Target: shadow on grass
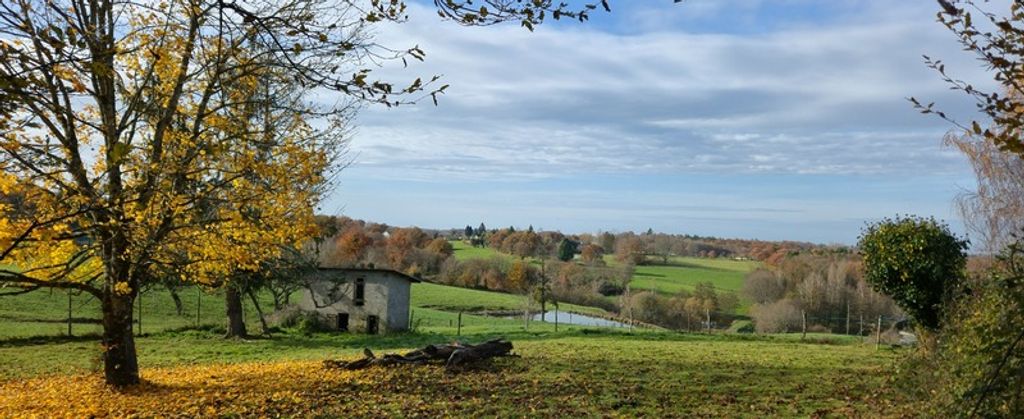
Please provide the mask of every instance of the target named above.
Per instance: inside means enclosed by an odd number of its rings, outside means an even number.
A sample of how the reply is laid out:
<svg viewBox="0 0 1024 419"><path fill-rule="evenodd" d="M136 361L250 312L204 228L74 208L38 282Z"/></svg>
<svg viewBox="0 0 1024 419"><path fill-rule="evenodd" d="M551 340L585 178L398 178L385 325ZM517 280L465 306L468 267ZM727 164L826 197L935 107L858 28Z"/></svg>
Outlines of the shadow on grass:
<svg viewBox="0 0 1024 419"><path fill-rule="evenodd" d="M0 347L13 347L28 346L43 345L93 341L98 342L101 340L101 336L97 334L84 334L71 336L64 335L48 336L36 336L4 339L0 340Z"/></svg>
<svg viewBox="0 0 1024 419"><path fill-rule="evenodd" d="M0 315L0 320L4 321L15 322L41 323L54 324L66 324L69 320L66 318L40 318L32 317L10 316L4 316ZM92 318L72 317L70 321L74 324L101 324L103 320Z"/></svg>
<svg viewBox="0 0 1024 419"><path fill-rule="evenodd" d="M778 341L765 336L747 335L735 335L667 332L661 333L630 332L623 330L603 328L581 328L569 331L557 332L532 332L524 331L478 332L464 333L460 336L434 332L413 332L383 335L333 334L321 333L310 335L300 335L292 334L275 336L267 341L270 346L285 349L301 348L306 349L357 349L368 348L375 351L385 351L421 347L431 344L443 344L457 341L467 343L477 343L500 337L513 342L555 340L567 338L602 339L621 339L625 338L646 341L720 341L725 340L758 341Z"/></svg>

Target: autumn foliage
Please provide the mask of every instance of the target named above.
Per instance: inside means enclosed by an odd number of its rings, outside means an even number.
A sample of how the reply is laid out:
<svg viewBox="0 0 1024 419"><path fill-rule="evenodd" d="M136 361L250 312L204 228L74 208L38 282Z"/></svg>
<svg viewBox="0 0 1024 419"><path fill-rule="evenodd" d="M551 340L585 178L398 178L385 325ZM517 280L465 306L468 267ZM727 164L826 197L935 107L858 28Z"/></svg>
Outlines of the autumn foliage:
<svg viewBox="0 0 1024 419"><path fill-rule="evenodd" d="M138 368L132 331L133 303L142 287L170 278L214 287L226 284L238 271L255 271L286 248L297 248L314 233L313 211L339 164L354 101L394 104L396 96L422 91L427 84L418 80L404 89L369 77L369 70L352 68L362 57L422 59L422 50L389 50L367 40L366 26L376 21L400 19L402 5L370 2L381 16L351 13L358 5L301 0L274 2L173 1L143 2L83 1L4 1L0 17L0 192L19 199L0 203L0 270L0 285L28 292L44 287L88 292L102 302L106 377L111 384L128 385L138 382ZM309 100L312 89L339 92L341 99L329 107Z"/></svg>

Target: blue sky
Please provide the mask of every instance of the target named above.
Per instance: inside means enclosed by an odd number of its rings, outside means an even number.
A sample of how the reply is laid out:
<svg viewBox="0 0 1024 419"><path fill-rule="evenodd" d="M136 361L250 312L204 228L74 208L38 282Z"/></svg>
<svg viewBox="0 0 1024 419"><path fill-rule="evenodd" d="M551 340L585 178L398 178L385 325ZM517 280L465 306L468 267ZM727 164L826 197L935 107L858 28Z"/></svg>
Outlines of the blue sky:
<svg viewBox="0 0 1024 419"><path fill-rule="evenodd" d="M468 225L532 226L571 232L643 230L761 239L853 243L865 222L897 214L933 215L961 230L951 199L975 182L963 157L941 145L949 124L915 112L906 100L909 95L935 102L959 119L976 116L968 98L952 92L922 63L922 54L943 58L955 74L984 87L993 84L974 59L959 49L953 36L935 21L936 4L931 1L690 0L676 5L670 0L612 1L613 14L595 13L591 22L542 25L533 34L514 25L467 29L440 21L427 4L412 6L409 22L379 29L380 43L394 47L420 46L427 52L427 61L404 68L384 66L380 76L399 81L439 73L451 87L437 107L427 104L389 109L369 107L360 114L352 140L353 165L341 173L336 190L324 201L322 212L400 225L446 228Z"/></svg>

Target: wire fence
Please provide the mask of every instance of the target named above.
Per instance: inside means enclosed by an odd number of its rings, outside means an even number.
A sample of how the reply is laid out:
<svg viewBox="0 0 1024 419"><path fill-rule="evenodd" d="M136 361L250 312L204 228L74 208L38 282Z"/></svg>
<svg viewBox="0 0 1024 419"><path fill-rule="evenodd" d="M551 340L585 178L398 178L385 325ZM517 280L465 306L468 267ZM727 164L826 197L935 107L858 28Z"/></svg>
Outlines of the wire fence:
<svg viewBox="0 0 1024 419"><path fill-rule="evenodd" d="M57 291L38 291L13 297L0 297L0 340L48 337L92 336L101 334L101 302L91 294ZM170 292L164 288L145 289L136 299L133 314L133 326L136 333L140 335L200 327L223 327L226 322L225 300L222 292L205 290L198 287L183 287L177 291L181 304L180 313ZM248 324L259 325L257 311L250 300L243 299L243 311ZM274 309L271 295L259 294L258 301L267 314Z"/></svg>

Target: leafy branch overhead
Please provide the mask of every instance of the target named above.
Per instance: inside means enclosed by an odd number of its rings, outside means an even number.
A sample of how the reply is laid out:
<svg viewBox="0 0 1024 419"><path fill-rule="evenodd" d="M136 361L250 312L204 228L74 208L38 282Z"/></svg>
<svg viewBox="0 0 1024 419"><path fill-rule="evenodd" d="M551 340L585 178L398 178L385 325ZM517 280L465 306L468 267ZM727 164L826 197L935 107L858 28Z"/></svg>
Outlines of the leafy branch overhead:
<svg viewBox="0 0 1024 419"><path fill-rule="evenodd" d="M1024 56L1019 48L1024 41L1024 4L1015 1L1009 4L1009 14L998 14L989 10L991 4L970 0L937 0L941 8L936 19L956 36L963 49L974 54L982 62L993 71L995 81L1000 84L1000 91L987 91L948 73L943 61L924 56L926 65L938 73L951 89L963 92L974 100L976 107L988 119L983 121L976 120L964 123L936 108L935 103L925 103L916 98L909 99L919 112L935 115L950 122L958 128L990 140L1004 151L1024 156L1024 141L1019 134L1024 126L1024 72Z"/></svg>
<svg viewBox="0 0 1024 419"><path fill-rule="evenodd" d="M533 31L536 25L542 24L549 18L556 20L568 19L583 22L588 20L591 12L600 9L606 12L611 12L611 1L607 0L577 4L547 0L434 0L438 15L442 18L467 26L485 26L509 22L519 22L521 26ZM673 0L676 4L683 0Z"/></svg>

